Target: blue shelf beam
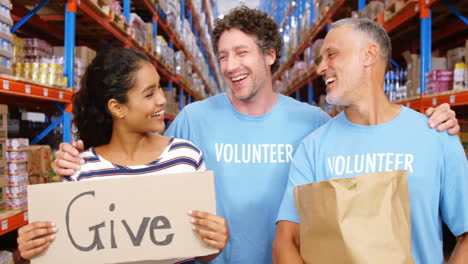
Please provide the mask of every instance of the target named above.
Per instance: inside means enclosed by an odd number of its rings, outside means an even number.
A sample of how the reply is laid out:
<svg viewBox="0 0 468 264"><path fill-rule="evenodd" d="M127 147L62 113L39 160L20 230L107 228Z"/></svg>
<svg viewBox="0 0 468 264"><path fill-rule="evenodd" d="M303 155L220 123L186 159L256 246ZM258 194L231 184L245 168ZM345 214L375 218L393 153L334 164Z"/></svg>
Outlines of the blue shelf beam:
<svg viewBox="0 0 468 264"><path fill-rule="evenodd" d="M130 10L131 4L130 0L123 0L123 13L126 20L126 23L129 24L130 24Z"/></svg>
<svg viewBox="0 0 468 264"><path fill-rule="evenodd" d="M158 32L158 21L156 16L153 16L152 24L153 30L153 40L156 40Z"/></svg>
<svg viewBox="0 0 468 264"><path fill-rule="evenodd" d="M180 11L181 9L180 16L181 21L183 24L185 17L185 0L181 0L180 5Z"/></svg>
<svg viewBox="0 0 468 264"><path fill-rule="evenodd" d="M64 120L64 116L63 114L60 116L51 124L34 139L30 144L33 145L37 144L40 140L41 140ZM65 130L63 132L65 135ZM65 128L65 123L64 126Z"/></svg>
<svg viewBox="0 0 468 264"><path fill-rule="evenodd" d="M426 86L426 73L431 70L431 48L432 43L431 38L432 33L431 26L432 22L431 15L431 11L428 6L423 6L421 12L421 16L420 20L421 20L420 28L421 40L420 38L421 44L421 62L420 69L421 67L420 76L420 94L424 94Z"/></svg>
<svg viewBox="0 0 468 264"><path fill-rule="evenodd" d="M44 6L50 1L48 0L43 0L42 2L37 5L34 9L19 21L11 28L11 33L14 33L25 23L33 16Z"/></svg>
<svg viewBox="0 0 468 264"><path fill-rule="evenodd" d="M295 96L296 100L301 101L300 91L298 89L295 93Z"/></svg>
<svg viewBox="0 0 468 264"><path fill-rule="evenodd" d="M308 104L313 105L313 101L314 93L313 84L311 83L309 83L308 88Z"/></svg>
<svg viewBox="0 0 468 264"><path fill-rule="evenodd" d="M182 110L184 106L183 103L184 94L183 89L179 89L179 110Z"/></svg>
<svg viewBox="0 0 468 264"><path fill-rule="evenodd" d="M173 88L173 82L171 81L169 81L168 86L168 91L171 92L172 92Z"/></svg>
<svg viewBox="0 0 468 264"><path fill-rule="evenodd" d="M366 4L366 0L358 0L358 10L360 11L365 8Z"/></svg>
<svg viewBox="0 0 468 264"><path fill-rule="evenodd" d="M443 4L449 8L452 12L453 13L462 21L468 26L468 18L463 15L456 7L446 0L442 0Z"/></svg>
<svg viewBox="0 0 468 264"><path fill-rule="evenodd" d="M72 88L74 87L74 63L75 33L77 4L77 0L68 0L65 9L65 37L64 41L65 59L65 64L64 71L67 78L67 87Z"/></svg>

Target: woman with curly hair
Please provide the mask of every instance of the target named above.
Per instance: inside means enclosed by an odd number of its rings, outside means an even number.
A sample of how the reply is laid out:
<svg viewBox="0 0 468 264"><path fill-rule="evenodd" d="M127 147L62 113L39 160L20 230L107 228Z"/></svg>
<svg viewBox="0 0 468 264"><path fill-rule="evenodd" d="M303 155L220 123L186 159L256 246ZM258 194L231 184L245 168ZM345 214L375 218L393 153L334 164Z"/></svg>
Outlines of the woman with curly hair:
<svg viewBox="0 0 468 264"><path fill-rule="evenodd" d="M88 67L82 81L82 89L73 96L74 123L78 131L78 135L85 143L85 147L89 149L79 155L85 160L80 170L71 176L63 177L67 181L91 180L104 177L111 177L124 174L129 176L205 171L205 165L201 151L189 141L175 138L157 135L165 129L164 118L165 96L160 84L160 78L156 70L145 55L137 51L126 49L113 49L98 55ZM33 222L19 229L17 240L22 258L29 259L46 250L55 237L57 229L54 223L46 222ZM209 229L194 228L206 244L223 251L229 237L225 218L204 212L191 211L192 223ZM198 258L203 261L209 261L215 258L217 254Z"/></svg>

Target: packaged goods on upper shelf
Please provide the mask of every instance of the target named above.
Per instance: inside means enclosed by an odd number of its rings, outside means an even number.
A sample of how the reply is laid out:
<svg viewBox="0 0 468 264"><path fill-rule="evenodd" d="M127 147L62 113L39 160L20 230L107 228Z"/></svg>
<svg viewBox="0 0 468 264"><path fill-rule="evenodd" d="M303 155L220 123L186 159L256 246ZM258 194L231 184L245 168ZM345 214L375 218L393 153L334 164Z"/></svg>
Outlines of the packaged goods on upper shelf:
<svg viewBox="0 0 468 264"><path fill-rule="evenodd" d="M464 62L459 62L455 64L454 74L454 78L453 89L456 90L468 89L468 67L466 63Z"/></svg>
<svg viewBox="0 0 468 264"><path fill-rule="evenodd" d="M166 41L162 36L158 36L156 40L156 53L160 56L161 56L164 62L170 69L174 69L174 50L168 46L167 42Z"/></svg>
<svg viewBox="0 0 468 264"><path fill-rule="evenodd" d="M8 175L6 183L7 186L14 186L27 185L28 183L28 175L26 171L19 170L16 172L11 171L7 172ZM18 163L16 164L20 164L24 167L26 163Z"/></svg>
<svg viewBox="0 0 468 264"><path fill-rule="evenodd" d="M76 46L75 49L75 58L76 58L80 59L83 64L83 67L87 67L92 61L95 57L96 55L96 51L92 49L85 46ZM53 48L53 52L54 56L63 57L64 55L64 47L62 46L54 46ZM76 63L75 61L75 66L77 66Z"/></svg>
<svg viewBox="0 0 468 264"><path fill-rule="evenodd" d="M352 16L352 17L357 18L366 18L372 20L374 20L380 13L384 12L385 8L385 4L381 1L370 1L362 10L358 11L353 11Z"/></svg>
<svg viewBox="0 0 468 264"><path fill-rule="evenodd" d="M24 43L25 55L28 56L43 56L41 57L48 56L52 56L53 54L53 50L51 45L47 42L41 39L35 38L26 38L24 39Z"/></svg>
<svg viewBox="0 0 468 264"><path fill-rule="evenodd" d="M27 171L27 163L25 162L21 163L7 163L6 168L6 173L9 174L13 174L26 173Z"/></svg>
<svg viewBox="0 0 468 264"><path fill-rule="evenodd" d="M114 13L114 14L122 17L123 16L122 11L122 7L119 2L115 1L116 0L111 0L110 4L110 8Z"/></svg>
<svg viewBox="0 0 468 264"><path fill-rule="evenodd" d="M4 22L0 20L0 32L6 33L7 34L11 34L11 26L9 24L5 23Z"/></svg>
<svg viewBox="0 0 468 264"><path fill-rule="evenodd" d="M13 20L11 17L11 3L10 5L6 5L0 4L0 21L1 21L6 24L11 25L13 25Z"/></svg>
<svg viewBox="0 0 468 264"><path fill-rule="evenodd" d="M21 61L23 60L25 56L24 45L24 41L23 39L18 37L15 35L13 35L13 46L12 44L13 52L13 60L16 61Z"/></svg>
<svg viewBox="0 0 468 264"><path fill-rule="evenodd" d="M147 42L146 41L146 27L144 21L135 13L131 13L130 19L131 35L135 40L136 40L142 45Z"/></svg>
<svg viewBox="0 0 468 264"><path fill-rule="evenodd" d="M6 161L9 162L18 162L27 161L28 159L28 151L26 150L22 151L10 151L6 152Z"/></svg>
<svg viewBox="0 0 468 264"><path fill-rule="evenodd" d="M454 78L453 71L447 70L431 70L430 72L426 73L426 94L430 94L442 92L450 90L452 90Z"/></svg>
<svg viewBox="0 0 468 264"><path fill-rule="evenodd" d="M23 210L27 208L27 198L25 195L24 197L16 198L8 198L6 201L6 208L12 210Z"/></svg>
<svg viewBox="0 0 468 264"><path fill-rule="evenodd" d="M411 54L408 50L402 54L407 63L408 67L407 88L407 97L412 97L420 95L420 58L419 54ZM440 57L431 57L431 70L447 70L447 62L446 58Z"/></svg>
<svg viewBox="0 0 468 264"><path fill-rule="evenodd" d="M29 139L27 138L11 138L6 140L6 146L7 150L20 150L27 149L29 145Z"/></svg>
<svg viewBox="0 0 468 264"><path fill-rule="evenodd" d="M64 74L64 68L63 66L64 62L63 57L58 57L52 56L50 57L42 57L27 59L21 62L17 61L18 62L13 63L13 75L17 77L24 78L31 81L40 83L46 85L52 86L65 87L67 79L63 76Z"/></svg>
<svg viewBox="0 0 468 264"><path fill-rule="evenodd" d="M153 24L151 23L145 23L146 33L145 37L145 41L144 45L149 47L150 52L151 54L155 52L155 40L153 37Z"/></svg>
<svg viewBox="0 0 468 264"><path fill-rule="evenodd" d="M464 47L458 47L447 51L447 69L450 70L454 70L456 62L457 63L462 62L464 57L465 57L465 63L466 61L466 48Z"/></svg>
<svg viewBox="0 0 468 264"><path fill-rule="evenodd" d="M27 185L28 183L24 184L23 184L16 186L7 186L6 191L6 197L9 198L17 198L26 197L27 195Z"/></svg>

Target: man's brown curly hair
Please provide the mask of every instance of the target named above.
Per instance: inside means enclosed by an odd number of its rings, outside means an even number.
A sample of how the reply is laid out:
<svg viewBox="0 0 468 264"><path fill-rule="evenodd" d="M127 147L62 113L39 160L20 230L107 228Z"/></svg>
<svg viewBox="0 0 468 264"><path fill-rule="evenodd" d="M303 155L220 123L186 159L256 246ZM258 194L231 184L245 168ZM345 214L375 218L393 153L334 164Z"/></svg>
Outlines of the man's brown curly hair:
<svg viewBox="0 0 468 264"><path fill-rule="evenodd" d="M278 26L275 21L264 12L257 9L251 9L244 5L240 6L240 7L233 9L221 19L217 19L215 22L215 27L212 33L213 37L213 47L217 57L219 53L218 48L218 44L220 37L223 32L232 28L238 29L247 34L255 37L258 46L264 54L267 54L272 47L276 53L276 57L275 61L271 66L271 73L274 74L279 67L279 62L282 55L283 40L279 31Z"/></svg>

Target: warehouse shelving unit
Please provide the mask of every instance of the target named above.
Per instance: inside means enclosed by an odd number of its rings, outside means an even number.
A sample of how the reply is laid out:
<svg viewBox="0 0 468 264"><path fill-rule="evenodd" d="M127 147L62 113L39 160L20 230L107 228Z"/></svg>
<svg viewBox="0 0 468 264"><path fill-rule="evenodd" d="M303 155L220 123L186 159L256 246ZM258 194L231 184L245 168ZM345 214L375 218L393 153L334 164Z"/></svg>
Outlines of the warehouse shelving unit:
<svg viewBox="0 0 468 264"><path fill-rule="evenodd" d="M69 90L73 91L74 78L73 73L75 43L83 44L98 50L102 50L112 46L123 45L128 48L136 49L147 54L170 90L178 88L180 97L187 95L187 103L192 102L192 98L196 100L201 100L205 97L193 88L192 84L187 80L175 74L156 53L150 52L149 48L140 43L131 37L128 24L130 8L147 9L151 14L155 39L159 31L176 50L181 50L192 65L192 70L199 76L203 83L206 92L209 96L220 90L220 77L214 72L219 72L219 67L213 54L209 50L206 42L201 40L202 33L202 26L195 11L191 0L181 1L181 10L187 10L197 39L210 68L210 74L215 77L217 87L210 87L207 81L207 76L203 76L202 72L189 52L172 26L165 21L164 13L155 6L151 0L132 1L128 0L122 0L123 11L127 21L119 21L115 14L105 10L101 0L74 0L60 1L38 0L17 0L13 6L12 17L16 23L15 30L24 24L33 28L26 31L34 36L36 29L45 32L55 40L54 44L59 45L63 41L65 52L65 76L67 77ZM63 115L64 128L70 127L71 121L71 98L72 92L60 91L56 88L42 86L43 91L48 91L50 96L41 96L41 91L35 89L36 85L22 80L23 87L34 87L31 94L14 91L4 92L12 95L49 100L56 95L56 102L65 103ZM45 6L55 14L43 15L37 15L38 11ZM69 143L71 139L69 131L64 131L64 141ZM204 1L203 7L205 11L213 5L210 1ZM176 114L167 112L167 119L172 120ZM28 10L25 5L35 5L34 10ZM211 20L207 20L209 31L212 27ZM180 99L179 109L183 108L183 103ZM185 16L185 12L181 12L181 19ZM18 82L14 82L14 88ZM96 35L101 38L95 39ZM49 127L49 131L54 127Z"/></svg>
<svg viewBox="0 0 468 264"><path fill-rule="evenodd" d="M400 34L403 30L407 35L410 29L413 39L415 33L421 36L418 41L410 42L409 50L421 49L421 57L420 96L415 98L408 98L397 103L422 111L430 107L446 102L454 106L468 105L467 90L445 92L438 94L425 95L425 73L431 69L432 42L441 42L445 38L461 32L467 32L468 27L465 18L460 17L462 12L457 15L461 20L451 22L450 27L444 26L435 32L431 29L434 25L441 24L450 12L457 12L454 6L448 7L447 0L407 0L401 8L385 21L383 12L375 18L387 31L394 42L392 36ZM322 14L322 19L312 25L303 41L298 44L273 76L273 80L279 80L287 69L291 68L295 61L299 60L306 48L308 48L320 34L324 35L324 31L333 19L339 19L347 16L340 16L339 9L361 10L365 5L365 1L334 0L330 2L327 13ZM303 10L304 0L298 0L287 3L280 1L273 1L273 5L269 5L269 1L265 0L261 2L261 7L268 12L272 12L275 19L282 29L286 27L291 16L298 16L304 14ZM316 67L311 67L291 83L282 93L289 95L296 94L296 99L300 99L301 92L308 94L308 103L313 104L314 89L313 82L319 76L316 71ZM436 5L438 10L444 9L444 13L440 14L435 21L431 16L431 8ZM398 56L409 47L394 44L394 56ZM317 17L311 8L311 18ZM415 27L419 24L419 29Z"/></svg>
<svg viewBox="0 0 468 264"><path fill-rule="evenodd" d="M0 216L0 236L12 231L22 226L27 224L29 219L28 215L28 211L24 210L11 210L3 212Z"/></svg>

